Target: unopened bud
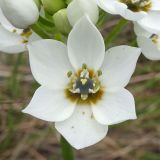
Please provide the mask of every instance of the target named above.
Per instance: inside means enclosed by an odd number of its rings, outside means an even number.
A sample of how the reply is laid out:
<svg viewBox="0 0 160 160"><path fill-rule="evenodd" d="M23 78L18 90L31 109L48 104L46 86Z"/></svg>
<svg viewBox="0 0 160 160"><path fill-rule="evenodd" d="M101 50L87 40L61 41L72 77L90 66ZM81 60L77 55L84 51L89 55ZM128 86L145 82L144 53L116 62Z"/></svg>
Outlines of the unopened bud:
<svg viewBox="0 0 160 160"><path fill-rule="evenodd" d="M65 8L66 6L65 2L63 1L65 0L41 0L42 3L44 8L48 13L52 15L61 9Z"/></svg>
<svg viewBox="0 0 160 160"><path fill-rule="evenodd" d="M71 0L65 0L65 3L68 5L73 1Z"/></svg>
<svg viewBox="0 0 160 160"><path fill-rule="evenodd" d="M41 1L39 0L34 0L34 1L36 4L39 10L40 10L41 5Z"/></svg>
<svg viewBox="0 0 160 160"><path fill-rule="evenodd" d="M34 1L32 0L1 0L1 8L3 12L6 17L10 22L13 25L18 28L22 29L29 28L27 27L33 24L38 20L39 16L39 11Z"/></svg>
<svg viewBox="0 0 160 160"><path fill-rule="evenodd" d="M55 13L53 17L55 25L59 31L65 34L68 34L70 32L71 28L71 26L69 22L67 17L67 13L66 9L62 9L60 10L56 13Z"/></svg>

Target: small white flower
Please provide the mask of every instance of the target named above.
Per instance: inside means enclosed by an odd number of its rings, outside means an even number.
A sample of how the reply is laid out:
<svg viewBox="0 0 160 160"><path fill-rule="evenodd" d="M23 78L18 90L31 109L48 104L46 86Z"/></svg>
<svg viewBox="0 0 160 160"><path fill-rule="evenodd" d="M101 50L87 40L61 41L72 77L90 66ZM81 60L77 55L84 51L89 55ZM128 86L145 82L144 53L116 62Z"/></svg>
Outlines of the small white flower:
<svg viewBox="0 0 160 160"><path fill-rule="evenodd" d="M107 12L108 12L112 14L118 14L128 20L135 21L145 29L152 32L160 32L160 23L159 19L160 15L160 1L158 0L96 0L98 5Z"/></svg>
<svg viewBox="0 0 160 160"><path fill-rule="evenodd" d="M72 26L74 26L79 19L86 14L87 14L95 25L98 20L99 16L99 12L98 7L95 1L96 0L74 0L68 5L67 10L67 14L69 21Z"/></svg>
<svg viewBox="0 0 160 160"><path fill-rule="evenodd" d="M100 141L106 136L108 129L108 125L115 124L127 120L136 118L134 98L130 92L124 88L128 83L135 69L136 63L141 51L139 48L137 48L126 46L120 46L109 49L105 55L105 48L104 41L100 33L88 17L83 17L74 27L70 33L68 38L68 42L67 46L60 42L53 40L41 40L28 45L31 69L36 80L42 85L36 92L27 108L22 111L40 119L52 122L55 122L55 127L67 140L75 148L80 149L94 144Z"/></svg>
<svg viewBox="0 0 160 160"><path fill-rule="evenodd" d="M16 28L12 25L10 23L5 17L0 9L0 42L0 51L7 53L18 53L26 51L26 44L28 44L30 42L37 40L41 39L40 38L39 36L30 30L26 29L24 30Z"/></svg>
<svg viewBox="0 0 160 160"><path fill-rule="evenodd" d="M137 42L139 46L142 50L142 52L148 59L153 60L160 60L160 34L154 34L147 31L142 28L136 23L134 25L134 30L137 36Z"/></svg>
<svg viewBox="0 0 160 160"><path fill-rule="evenodd" d="M38 20L39 16L39 11L34 1L35 0L0 0L0 6L5 16L10 22L11 23L16 27L21 29L25 29L29 26L33 24Z"/></svg>

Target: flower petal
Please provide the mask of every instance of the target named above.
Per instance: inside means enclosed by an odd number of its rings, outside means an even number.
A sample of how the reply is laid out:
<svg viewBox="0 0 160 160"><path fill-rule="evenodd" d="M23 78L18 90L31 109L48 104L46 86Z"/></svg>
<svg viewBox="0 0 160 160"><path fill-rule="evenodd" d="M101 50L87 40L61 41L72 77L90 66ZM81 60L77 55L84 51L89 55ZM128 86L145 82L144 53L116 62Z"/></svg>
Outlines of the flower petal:
<svg viewBox="0 0 160 160"><path fill-rule="evenodd" d="M96 0L96 1L100 8L101 8L105 11L111 14L117 14L117 12L115 6L115 2L118 0Z"/></svg>
<svg viewBox="0 0 160 160"><path fill-rule="evenodd" d="M76 70L81 68L82 66L82 64L87 64L88 67L96 70L100 68L103 62L105 53L105 48L104 41L99 31L98 30L92 23L87 16L84 16L74 27L72 31L70 33L68 39L68 46L67 44L68 50L69 58L72 64Z"/></svg>
<svg viewBox="0 0 160 160"><path fill-rule="evenodd" d="M87 14L95 25L98 20L99 16L99 12L98 7L94 0L75 0L71 2L67 8L67 13L69 21L72 26L75 26L73 25L77 23L76 22L86 14Z"/></svg>
<svg viewBox="0 0 160 160"><path fill-rule="evenodd" d="M24 52L26 49L24 42L23 44L22 41L21 35L20 37L17 33L13 33L4 28L1 24L0 26L0 37L1 35L0 42L0 51L7 53L11 53L9 54Z"/></svg>
<svg viewBox="0 0 160 160"><path fill-rule="evenodd" d="M149 59L152 60L160 60L160 48L158 48L158 46L154 43L153 43L151 39L146 37L140 36L139 37L138 35L137 40L139 46L142 50L142 52L144 55L145 56Z"/></svg>
<svg viewBox="0 0 160 160"><path fill-rule="evenodd" d="M24 31L21 29L15 28L7 19L4 15L1 9L0 7L0 24L6 29L11 32L13 32L15 29L17 34L20 34Z"/></svg>
<svg viewBox="0 0 160 160"><path fill-rule="evenodd" d="M151 11L147 14L149 15L145 17L144 18L137 22L140 26L149 32L154 33L155 33L155 34L160 32L160 26L159 28L160 24L160 19L159 21L160 12L158 11Z"/></svg>
<svg viewBox="0 0 160 160"><path fill-rule="evenodd" d="M72 116L68 119L62 122L55 123L55 126L58 131L62 134L71 145L77 149L81 149L89 146L95 144L101 140L106 136L108 129L109 128L105 125L102 125L95 121L94 117L93 119L91 108L88 106L77 106L77 107Z"/></svg>
<svg viewBox="0 0 160 160"><path fill-rule="evenodd" d="M134 31L137 36L142 36L149 37L153 34L151 33L150 33L143 28L137 23L135 21L134 26Z"/></svg>
<svg viewBox="0 0 160 160"><path fill-rule="evenodd" d="M127 90L123 88L116 92L106 92L102 100L98 105L94 106L92 106L92 110L95 118L98 122L104 125L111 125L115 124L131 119L136 119L135 104L134 99L131 93Z"/></svg>
<svg viewBox="0 0 160 160"><path fill-rule="evenodd" d="M7 20L2 11L0 7L0 23L3 25L9 25L10 26L11 25L9 21Z"/></svg>
<svg viewBox="0 0 160 160"><path fill-rule="evenodd" d="M126 4L120 2L116 2L115 5L115 7L118 13L119 14L123 17L128 20L135 21L137 21L145 17L146 15L147 17L147 13L142 11L138 12L134 12L129 9L128 8Z"/></svg>
<svg viewBox="0 0 160 160"><path fill-rule="evenodd" d="M160 1L158 0L151 0L152 4L152 10L154 10L157 11L155 10L160 11Z"/></svg>
<svg viewBox="0 0 160 160"><path fill-rule="evenodd" d="M102 79L103 85L104 83L107 88L108 89L118 88L121 87L125 87L128 83L135 69L138 58L141 52L142 51L138 48L127 46L117 46L119 47L114 47L110 49L106 52L106 54L103 66L102 67L102 73L103 71Z"/></svg>
<svg viewBox="0 0 160 160"><path fill-rule="evenodd" d="M23 111L25 113L27 113L35 117L46 121L55 122L61 121L65 120L71 116L74 111L75 107L75 105L74 103L70 103L65 97L64 90L50 90L44 87L40 87L35 93L30 103Z"/></svg>
<svg viewBox="0 0 160 160"><path fill-rule="evenodd" d="M55 89L59 89L59 88L63 89L67 86L65 86L68 82L67 73L70 71L72 71L72 68L69 62L68 56L67 54L67 50L66 46L62 43L58 41L52 40L39 40L28 45L28 46L30 61L31 68L33 75L35 78L40 84L45 86L49 88Z"/></svg>

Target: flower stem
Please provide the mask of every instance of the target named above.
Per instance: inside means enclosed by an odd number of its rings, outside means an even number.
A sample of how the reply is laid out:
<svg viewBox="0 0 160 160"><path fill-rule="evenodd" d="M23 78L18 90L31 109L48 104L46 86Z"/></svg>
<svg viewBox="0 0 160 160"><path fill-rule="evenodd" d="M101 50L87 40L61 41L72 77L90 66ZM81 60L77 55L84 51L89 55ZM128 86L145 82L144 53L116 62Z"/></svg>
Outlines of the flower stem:
<svg viewBox="0 0 160 160"><path fill-rule="evenodd" d="M42 38L45 39L50 39L50 37L38 23L33 25L32 24L31 29Z"/></svg>
<svg viewBox="0 0 160 160"><path fill-rule="evenodd" d="M61 144L62 152L63 160L74 160L74 153L72 148L70 144L61 136Z"/></svg>
<svg viewBox="0 0 160 160"><path fill-rule="evenodd" d="M23 55L21 52L19 55L18 53L17 59L13 68L11 76L9 82L10 89L12 94L12 96L16 96L18 94L18 90L19 86L17 77L18 75L18 70L21 64Z"/></svg>
<svg viewBox="0 0 160 160"><path fill-rule="evenodd" d="M114 41L122 30L128 23L128 21L122 18L123 19L120 19L118 23L112 30L105 39L105 43L107 49L113 41Z"/></svg>

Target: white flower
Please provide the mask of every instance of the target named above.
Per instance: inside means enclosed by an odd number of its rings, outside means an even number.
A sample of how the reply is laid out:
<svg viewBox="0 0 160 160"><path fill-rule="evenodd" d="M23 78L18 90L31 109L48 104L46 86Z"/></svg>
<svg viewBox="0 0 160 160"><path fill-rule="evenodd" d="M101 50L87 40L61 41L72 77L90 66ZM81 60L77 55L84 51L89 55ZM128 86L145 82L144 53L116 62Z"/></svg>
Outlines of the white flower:
<svg viewBox="0 0 160 160"><path fill-rule="evenodd" d="M39 36L30 30L24 30L16 28L12 25L9 22L5 17L0 9L0 42L0 51L8 53L18 53L26 51L26 44L28 44L30 42L37 40L41 39L40 38Z"/></svg>
<svg viewBox="0 0 160 160"><path fill-rule="evenodd" d="M151 33L147 31L142 28L136 23L134 25L134 30L137 36L137 42L139 46L142 50L142 52L148 59L153 60L160 60L160 34L157 34Z"/></svg>
<svg viewBox="0 0 160 160"><path fill-rule="evenodd" d="M98 142L106 136L108 129L108 125L115 124L127 120L136 118L134 98L130 92L124 88L128 83L135 69L136 63L141 51L139 48L137 48L126 46L120 46L109 49L105 55L105 47L103 39L100 33L91 21L87 17L83 17L74 27L70 33L68 38L68 42L67 46L60 42L53 40L41 40L28 45L31 69L36 80L42 85L36 92L33 98L27 108L22 111L40 119L52 122L55 122L55 127L67 140L71 145L78 149L80 149L94 144Z"/></svg>
<svg viewBox="0 0 160 160"><path fill-rule="evenodd" d="M67 14L69 21L72 26L74 26L78 20L86 14L87 14L95 25L98 20L99 16L99 12L98 7L95 1L96 0L74 0L68 5L67 10Z"/></svg>
<svg viewBox="0 0 160 160"><path fill-rule="evenodd" d="M160 23L159 19L160 15L160 1L158 0L96 0L98 5L107 12L111 13L112 14L118 14L125 18L125 19L133 21L137 21L138 24L145 29L152 32L160 32Z"/></svg>
<svg viewBox="0 0 160 160"><path fill-rule="evenodd" d="M5 16L10 22L11 23L16 27L21 29L25 29L29 26L33 24L38 20L39 16L39 11L34 1L32 0L0 0L0 6Z"/></svg>

